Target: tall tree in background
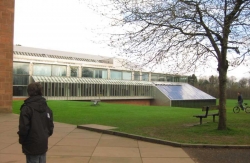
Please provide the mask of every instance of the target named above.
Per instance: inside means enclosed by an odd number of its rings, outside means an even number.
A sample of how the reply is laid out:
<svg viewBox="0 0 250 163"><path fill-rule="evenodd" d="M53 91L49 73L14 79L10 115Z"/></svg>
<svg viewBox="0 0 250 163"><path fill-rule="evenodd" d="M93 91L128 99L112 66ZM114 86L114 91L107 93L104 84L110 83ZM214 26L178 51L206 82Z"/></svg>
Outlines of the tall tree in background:
<svg viewBox="0 0 250 163"><path fill-rule="evenodd" d="M220 107L219 112L220 113L218 127L219 131L227 128L226 121L226 93L227 72L229 66L236 66L242 63L250 53L250 0L105 0L100 11L104 15L113 19L111 26L115 27L110 39L111 46L118 47L122 50L121 55L128 58L137 67L142 67L146 65L150 68L162 66L167 71L171 73L194 72L198 67L203 66L204 70L211 65L211 62L216 63L219 76L219 103Z"/></svg>

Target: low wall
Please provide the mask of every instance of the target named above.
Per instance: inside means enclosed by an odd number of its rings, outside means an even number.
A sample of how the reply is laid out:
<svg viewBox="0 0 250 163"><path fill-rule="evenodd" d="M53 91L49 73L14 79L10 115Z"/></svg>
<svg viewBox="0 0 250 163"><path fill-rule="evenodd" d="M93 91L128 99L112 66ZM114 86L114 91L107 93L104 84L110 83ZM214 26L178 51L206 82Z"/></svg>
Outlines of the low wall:
<svg viewBox="0 0 250 163"><path fill-rule="evenodd" d="M111 103L126 104L141 105L145 105L149 106L151 102L151 100L141 100L138 99L134 100L105 100L107 101L103 100L102 101L104 102Z"/></svg>

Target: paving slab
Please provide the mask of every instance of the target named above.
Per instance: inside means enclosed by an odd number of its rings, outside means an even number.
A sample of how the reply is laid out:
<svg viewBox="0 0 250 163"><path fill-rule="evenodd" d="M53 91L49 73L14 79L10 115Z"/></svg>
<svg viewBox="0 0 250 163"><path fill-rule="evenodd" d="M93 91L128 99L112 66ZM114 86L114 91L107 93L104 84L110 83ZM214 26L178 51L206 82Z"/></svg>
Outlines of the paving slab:
<svg viewBox="0 0 250 163"><path fill-rule="evenodd" d="M194 161L190 158L142 158L143 162L144 163L194 163Z"/></svg>
<svg viewBox="0 0 250 163"><path fill-rule="evenodd" d="M140 148L140 152L142 157L151 157L160 158L165 157L165 158L169 157L173 158L173 157L177 158L178 157L182 158L186 158L190 157L184 152L185 151L179 148L171 147L173 148Z"/></svg>
<svg viewBox="0 0 250 163"><path fill-rule="evenodd" d="M71 146L82 146L93 147L97 146L97 145L99 141L99 139L91 139L75 138L67 137L63 139L58 143L56 144L59 146L61 145L68 146L66 145Z"/></svg>
<svg viewBox="0 0 250 163"><path fill-rule="evenodd" d="M63 163L61 162L66 163L89 163L90 157L86 157L74 156L47 156L46 161L49 163Z"/></svg>
<svg viewBox="0 0 250 163"><path fill-rule="evenodd" d="M49 138L49 142L47 156L47 163L59 163L63 162L68 163L169 163L195 163L182 149L166 145L151 143L139 140L101 133L102 132L95 132L83 129L79 129L76 125L73 125L55 122L55 127L53 135ZM17 133L18 129L18 122L19 116L14 114L0 114L0 163L21 163L25 162L25 155L22 153L21 146L18 142L18 137ZM86 126L97 127L95 128L106 130L114 129L114 127L95 124L86 125Z"/></svg>
<svg viewBox="0 0 250 163"><path fill-rule="evenodd" d="M95 152L94 150L93 156L106 157L138 157L138 158L140 157L140 153L139 148L135 148L115 147L96 147Z"/></svg>
<svg viewBox="0 0 250 163"><path fill-rule="evenodd" d="M101 138L98 144L98 147L138 147L138 141L136 140L131 139L127 138L117 137L119 138L111 139L103 139Z"/></svg>
<svg viewBox="0 0 250 163"><path fill-rule="evenodd" d="M25 155L21 154L0 154L0 163L24 163L26 162L26 158Z"/></svg>
<svg viewBox="0 0 250 163"><path fill-rule="evenodd" d="M143 163L141 158L135 158L119 157L120 158L114 157L91 157L90 162L88 163Z"/></svg>

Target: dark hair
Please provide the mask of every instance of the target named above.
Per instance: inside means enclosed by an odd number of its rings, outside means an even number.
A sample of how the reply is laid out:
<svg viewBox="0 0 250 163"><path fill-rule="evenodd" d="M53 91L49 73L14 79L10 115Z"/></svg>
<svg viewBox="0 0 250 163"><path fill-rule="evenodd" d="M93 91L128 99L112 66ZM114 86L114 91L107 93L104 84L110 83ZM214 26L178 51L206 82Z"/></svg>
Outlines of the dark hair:
<svg viewBox="0 0 250 163"><path fill-rule="evenodd" d="M31 96L42 95L42 85L40 83L36 82L32 83L31 82L28 86L27 91L28 95Z"/></svg>

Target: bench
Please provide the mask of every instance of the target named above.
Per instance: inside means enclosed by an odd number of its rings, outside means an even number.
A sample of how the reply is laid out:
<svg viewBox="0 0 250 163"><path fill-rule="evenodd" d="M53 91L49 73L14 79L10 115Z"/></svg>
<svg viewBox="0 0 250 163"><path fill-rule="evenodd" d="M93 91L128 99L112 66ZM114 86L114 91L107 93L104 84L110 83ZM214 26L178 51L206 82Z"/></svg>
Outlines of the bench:
<svg viewBox="0 0 250 163"><path fill-rule="evenodd" d="M90 105L95 106L100 104L98 103L102 100L96 99L95 100L91 100L92 104Z"/></svg>
<svg viewBox="0 0 250 163"><path fill-rule="evenodd" d="M205 114L197 115L193 115L193 117L200 118L200 126L202 124L202 120L203 118L207 118L209 116L213 116L213 122L215 122L215 116L219 116L219 112L214 112L210 113L212 112L209 113L210 110L219 110L219 106L204 106L203 108L202 106L202 111L205 111Z"/></svg>

